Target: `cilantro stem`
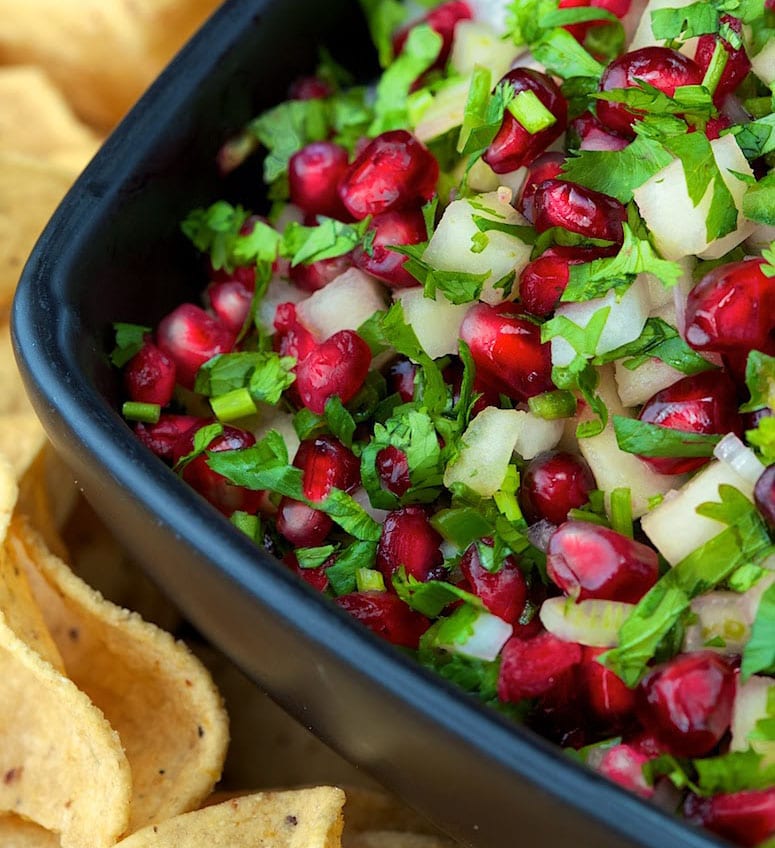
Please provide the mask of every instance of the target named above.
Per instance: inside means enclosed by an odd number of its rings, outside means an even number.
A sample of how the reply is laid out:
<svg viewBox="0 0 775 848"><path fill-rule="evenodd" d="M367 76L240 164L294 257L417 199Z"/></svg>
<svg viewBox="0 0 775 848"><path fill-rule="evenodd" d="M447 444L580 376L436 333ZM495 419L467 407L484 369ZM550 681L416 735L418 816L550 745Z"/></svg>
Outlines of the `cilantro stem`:
<svg viewBox="0 0 775 848"><path fill-rule="evenodd" d="M728 60L728 54L721 40L718 40L715 46L714 51L709 65L702 81L702 84L713 96L722 76Z"/></svg>

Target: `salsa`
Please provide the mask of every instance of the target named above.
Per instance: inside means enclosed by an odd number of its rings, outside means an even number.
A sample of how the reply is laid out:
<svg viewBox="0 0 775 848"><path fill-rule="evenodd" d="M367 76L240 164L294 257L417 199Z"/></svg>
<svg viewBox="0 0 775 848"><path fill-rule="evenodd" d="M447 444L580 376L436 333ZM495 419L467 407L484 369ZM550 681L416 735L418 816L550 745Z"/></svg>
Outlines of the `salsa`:
<svg viewBox="0 0 775 848"><path fill-rule="evenodd" d="M383 72L372 86L360 85L323 49L317 74L294 81L287 101L260 115L218 152L217 166L225 176L262 154L265 184L252 210L221 200L190 213L181 226L204 263L202 300L179 305L153 328L117 323L113 363L123 371L124 415L139 439L237 527L369 629L492 707L530 726L612 781L741 845L756 846L775 836L775 517L775 16L769 2L714 0L710 3L550 0L509 3L363 1Z"/></svg>

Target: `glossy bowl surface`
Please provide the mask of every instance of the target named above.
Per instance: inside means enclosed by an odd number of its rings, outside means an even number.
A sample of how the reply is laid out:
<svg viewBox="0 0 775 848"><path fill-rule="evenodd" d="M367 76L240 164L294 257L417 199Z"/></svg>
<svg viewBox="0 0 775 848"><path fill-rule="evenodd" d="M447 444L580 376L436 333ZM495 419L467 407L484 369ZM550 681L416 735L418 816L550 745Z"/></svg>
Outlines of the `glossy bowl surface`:
<svg viewBox="0 0 775 848"><path fill-rule="evenodd" d="M189 210L224 196L253 205L260 201L259 161L241 169L224 185L213 164L220 143L259 111L284 98L289 80L315 68L318 44L326 42L339 62L372 75L370 44L355 0L229 0L193 39L115 132L67 196L40 239L24 271L13 309L14 343L24 378L47 432L95 508L153 578L204 633L305 726L463 842L481 848L525 845L624 848L638 846L702 848L723 844L641 801L567 759L558 749L470 699L366 631L246 539L137 442L117 412L119 389L107 356L112 346L112 323L119 320L152 325L177 303L194 297L205 281L191 249L179 231L179 222Z"/></svg>

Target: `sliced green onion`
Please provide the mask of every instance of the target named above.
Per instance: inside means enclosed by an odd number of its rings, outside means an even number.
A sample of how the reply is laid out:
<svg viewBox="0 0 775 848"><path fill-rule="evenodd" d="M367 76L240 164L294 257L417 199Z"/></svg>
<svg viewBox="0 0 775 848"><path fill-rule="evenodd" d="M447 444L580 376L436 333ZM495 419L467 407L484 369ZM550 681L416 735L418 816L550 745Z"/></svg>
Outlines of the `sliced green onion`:
<svg viewBox="0 0 775 848"><path fill-rule="evenodd" d="M515 97L506 107L518 122L531 134L535 134L551 126L556 123L556 118L544 105L533 91L528 89L520 92Z"/></svg>
<svg viewBox="0 0 775 848"><path fill-rule="evenodd" d="M128 420L137 421L154 424L158 422L161 414L161 408L159 404L126 401L122 407L122 416Z"/></svg>
<svg viewBox="0 0 775 848"><path fill-rule="evenodd" d="M472 507L439 510L431 519L431 524L447 541L451 542L461 549L467 548L471 543L492 533L492 527L481 514L478 510Z"/></svg>
<svg viewBox="0 0 775 848"><path fill-rule="evenodd" d="M370 591L378 591L382 592L386 591L383 575L380 571L373 569L361 567L356 570L355 575L357 591L361 592Z"/></svg>
<svg viewBox="0 0 775 848"><path fill-rule="evenodd" d="M215 398L211 399L211 406L216 417L221 421L232 421L252 415L257 412L257 408L248 389L243 387L226 393Z"/></svg>
<svg viewBox="0 0 775 848"><path fill-rule="evenodd" d="M708 90L711 95L714 94L722 76L728 60L728 54L723 45L723 41L719 39L716 44L714 50L710 63L706 71L701 85Z"/></svg>
<svg viewBox="0 0 775 848"><path fill-rule="evenodd" d="M254 541L259 541L261 532L261 522L259 517L243 511L235 511L230 518L232 524L250 538Z"/></svg>
<svg viewBox="0 0 775 848"><path fill-rule="evenodd" d="M576 413L577 401L572 392L564 390L555 390L528 398L528 405L531 412L542 419L554 420L572 417Z"/></svg>
<svg viewBox="0 0 775 848"><path fill-rule="evenodd" d="M519 473L514 465L509 465L503 482L501 485L500 490L494 493L493 498L499 510L509 521L514 522L519 521L523 516L517 500L516 494L519 488Z"/></svg>
<svg viewBox="0 0 775 848"><path fill-rule="evenodd" d="M612 490L610 498L611 520L611 527L616 531L633 539L633 523L631 489L622 487Z"/></svg>

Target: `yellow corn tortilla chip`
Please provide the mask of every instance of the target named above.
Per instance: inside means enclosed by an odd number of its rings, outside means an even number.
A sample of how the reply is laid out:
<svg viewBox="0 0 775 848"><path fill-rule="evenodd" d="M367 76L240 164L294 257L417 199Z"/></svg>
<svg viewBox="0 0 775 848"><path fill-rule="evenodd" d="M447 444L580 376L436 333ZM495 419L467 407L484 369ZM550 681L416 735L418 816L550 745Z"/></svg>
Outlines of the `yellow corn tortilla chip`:
<svg viewBox="0 0 775 848"><path fill-rule="evenodd" d="M68 676L100 708L120 736L132 771L133 795L129 832L196 807L211 791L220 776L228 742L228 721L219 693L206 669L180 641L138 616L107 601L47 549L40 533L21 518L13 522L6 545L11 562L26 572L48 628L62 656Z"/></svg>
<svg viewBox="0 0 775 848"><path fill-rule="evenodd" d="M92 126L110 129L160 72L174 52L221 0L79 0L75 3L61 0L0 0L0 64L33 64L43 67L66 96L80 117Z"/></svg>
<svg viewBox="0 0 775 848"><path fill-rule="evenodd" d="M23 382L17 368L12 348L9 322L0 322L0 414L9 414L23 412L32 413L32 407L27 397Z"/></svg>
<svg viewBox="0 0 775 848"><path fill-rule="evenodd" d="M0 314L8 308L26 259L44 226L75 177L76 172L38 161L33 158L9 153L0 153Z"/></svg>
<svg viewBox="0 0 775 848"><path fill-rule="evenodd" d="M79 121L63 96L40 67L29 66L0 67L0 151L29 155L41 160L58 164L77 171L82 170L96 151L100 142L95 133Z"/></svg>
<svg viewBox="0 0 775 848"><path fill-rule="evenodd" d="M5 848L60 848L60 840L55 834L41 827L14 814L0 814L0 844Z"/></svg>
<svg viewBox="0 0 775 848"><path fill-rule="evenodd" d="M21 480L33 465L36 459L47 444L48 440L38 418L31 412L21 412L0 415L0 454L7 459L14 473L16 480Z"/></svg>
<svg viewBox="0 0 775 848"><path fill-rule="evenodd" d="M343 824L342 815L344 792L336 787L318 787L309 789L262 793L244 796L169 819L157 825L143 829L120 842L117 848L339 848Z"/></svg>

